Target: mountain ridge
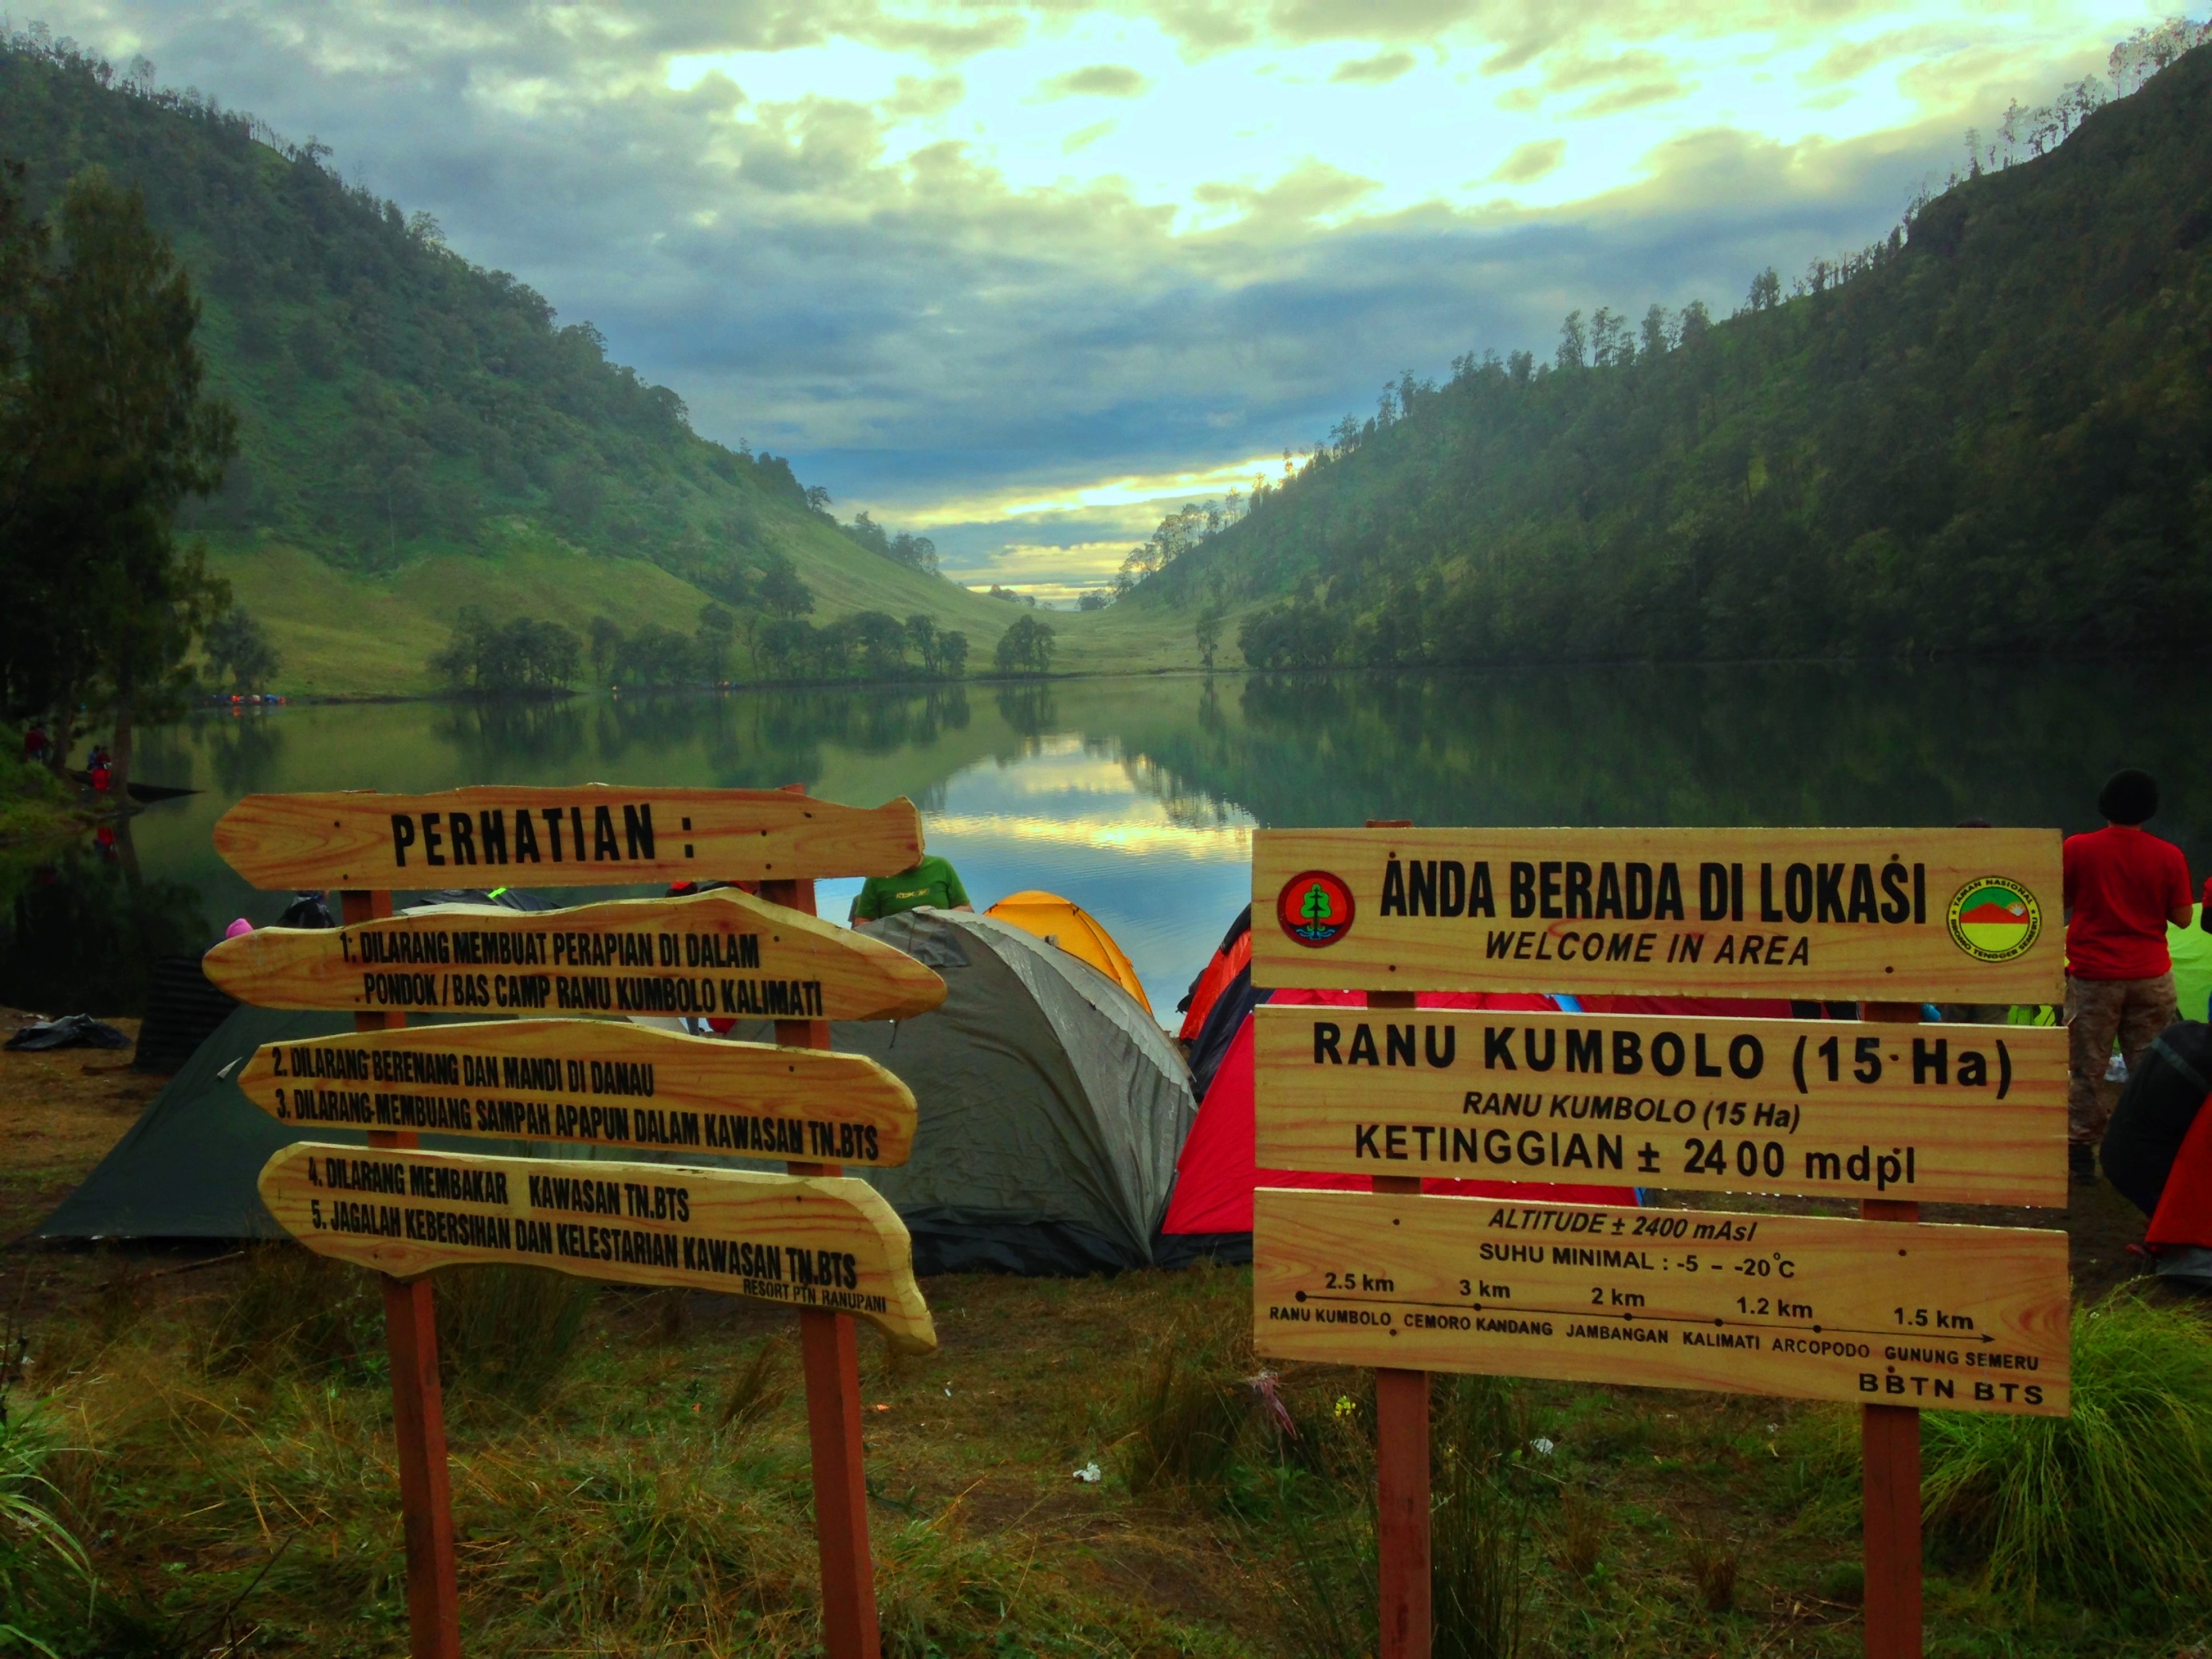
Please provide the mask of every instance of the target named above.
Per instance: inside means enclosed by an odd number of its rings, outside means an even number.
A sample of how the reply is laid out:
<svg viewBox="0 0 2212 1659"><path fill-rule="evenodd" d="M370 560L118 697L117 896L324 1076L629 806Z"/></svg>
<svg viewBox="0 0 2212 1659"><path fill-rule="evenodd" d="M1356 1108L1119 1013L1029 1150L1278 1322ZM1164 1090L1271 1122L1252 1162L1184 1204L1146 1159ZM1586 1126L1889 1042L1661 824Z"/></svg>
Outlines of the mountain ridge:
<svg viewBox="0 0 2212 1659"><path fill-rule="evenodd" d="M1899 234L1846 262L1818 264L1795 299L1766 271L1734 318L1650 313L1640 349L1626 317L1571 315L1555 361L1462 357L1445 386L1403 381L1376 420L1343 422L1296 477L1263 494L1244 517L1141 576L1115 607L1258 604L1239 640L1255 667L1533 661L2196 650L2198 629L2163 635L2154 623L2212 602L2212 49L2201 46L2077 123L2046 155L1965 179L1919 205Z"/></svg>

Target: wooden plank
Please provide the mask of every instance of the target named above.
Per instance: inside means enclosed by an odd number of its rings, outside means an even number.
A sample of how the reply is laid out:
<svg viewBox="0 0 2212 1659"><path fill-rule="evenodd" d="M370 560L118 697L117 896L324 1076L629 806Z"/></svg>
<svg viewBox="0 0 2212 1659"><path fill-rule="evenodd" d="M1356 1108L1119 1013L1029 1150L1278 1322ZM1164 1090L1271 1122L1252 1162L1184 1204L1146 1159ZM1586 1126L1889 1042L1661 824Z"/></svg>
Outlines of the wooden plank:
<svg viewBox="0 0 2212 1659"><path fill-rule="evenodd" d="M226 812L214 828L216 848L239 874L260 889L358 887L415 890L532 883L556 886L815 876L891 875L911 867L923 854L923 832L918 811L903 796L871 810L776 791L634 788L595 784L569 787L481 786L416 796L364 791L247 796Z"/></svg>
<svg viewBox="0 0 2212 1659"><path fill-rule="evenodd" d="M1349 989L1520 990L1737 996L1806 996L2051 1003L2063 997L2059 836L2056 830L1684 829L1332 829L1254 832L1254 982L1265 986Z"/></svg>
<svg viewBox="0 0 2212 1659"><path fill-rule="evenodd" d="M302 1142L279 1150L263 1169L258 1191L276 1222L313 1251L409 1279L445 1265L495 1262L543 1267L599 1280L714 1291L794 1308L842 1311L872 1321L903 1351L927 1351L936 1345L930 1314L912 1275L908 1233L886 1200L864 1182L679 1166L374 1149Z"/></svg>
<svg viewBox="0 0 2212 1659"><path fill-rule="evenodd" d="M1254 1315L1258 1352L1273 1358L1678 1388L1999 1413L2063 1414L2068 1410L2069 1289L2063 1232L1341 1192L1261 1189L1255 1195Z"/></svg>
<svg viewBox="0 0 2212 1659"><path fill-rule="evenodd" d="M1573 1182L2064 1207L2067 1042L2063 1029L1940 1024L1913 1030L1847 1022L1445 1010L1369 1014L1353 1007L1262 1006L1255 1012L1256 1153L1260 1167L1337 1173Z"/></svg>
<svg viewBox="0 0 2212 1659"><path fill-rule="evenodd" d="M258 1049L235 1079L246 1097L280 1121L306 1129L355 1128L556 1141L631 1150L776 1158L805 1158L879 1167L903 1164L911 1152L917 1112L910 1090L869 1057L706 1038L611 1020L524 1019L423 1026L268 1044Z"/></svg>
<svg viewBox="0 0 2212 1659"><path fill-rule="evenodd" d="M434 905L385 921L333 929L264 928L219 943L204 958L209 979L238 1000L263 1007L526 1014L673 1015L860 1020L908 1018L939 1006L945 994L942 979L904 953L864 934L725 888L696 896L615 901L533 914L495 906Z"/></svg>

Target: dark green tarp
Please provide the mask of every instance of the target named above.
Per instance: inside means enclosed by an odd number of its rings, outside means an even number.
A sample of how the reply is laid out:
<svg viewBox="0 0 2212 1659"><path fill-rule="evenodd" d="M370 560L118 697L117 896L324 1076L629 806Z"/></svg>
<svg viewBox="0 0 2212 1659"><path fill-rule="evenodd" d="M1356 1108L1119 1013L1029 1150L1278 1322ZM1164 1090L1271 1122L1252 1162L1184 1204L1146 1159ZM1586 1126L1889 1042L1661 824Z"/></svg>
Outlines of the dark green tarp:
<svg viewBox="0 0 2212 1659"><path fill-rule="evenodd" d="M256 1049L264 1043L336 1034L355 1029L352 1014L331 1012L287 1012L240 1006L204 1042L87 1179L31 1236L39 1239L148 1238L256 1238L283 1237L259 1200L256 1183L266 1160L283 1146L302 1138L357 1146L367 1145L365 1133L320 1126L307 1132L280 1123L249 1102L233 1081ZM605 1158L617 1155L599 1149L425 1134L424 1147L494 1154Z"/></svg>

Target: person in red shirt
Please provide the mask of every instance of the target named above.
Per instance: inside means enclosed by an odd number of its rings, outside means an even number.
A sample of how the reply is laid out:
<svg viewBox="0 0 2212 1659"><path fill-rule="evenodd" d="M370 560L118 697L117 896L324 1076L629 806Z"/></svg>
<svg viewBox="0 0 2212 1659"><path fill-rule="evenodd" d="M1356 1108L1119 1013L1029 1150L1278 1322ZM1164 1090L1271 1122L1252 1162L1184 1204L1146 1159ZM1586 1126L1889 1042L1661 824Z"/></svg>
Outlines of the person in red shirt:
<svg viewBox="0 0 2212 1659"><path fill-rule="evenodd" d="M2067 910L2067 1019L2069 1033L2069 1136L2070 1164L2076 1175L2091 1179L2106 1115L2099 1094L2116 1037L2130 1072L2153 1041L2179 1014L2166 925L2187 926L2191 917L2191 892L2185 858L2179 848L2142 830L2159 807L2157 784L2146 772L2127 768L2109 779L2097 801L2106 828L2068 837L2063 844L2063 899Z"/></svg>

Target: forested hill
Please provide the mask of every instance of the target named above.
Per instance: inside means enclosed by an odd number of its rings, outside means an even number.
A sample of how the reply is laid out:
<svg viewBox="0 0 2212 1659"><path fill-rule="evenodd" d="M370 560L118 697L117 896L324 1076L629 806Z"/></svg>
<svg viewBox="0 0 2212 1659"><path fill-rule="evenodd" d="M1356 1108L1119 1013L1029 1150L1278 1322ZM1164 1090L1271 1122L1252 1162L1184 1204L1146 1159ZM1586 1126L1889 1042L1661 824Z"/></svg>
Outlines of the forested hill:
<svg viewBox="0 0 2212 1659"><path fill-rule="evenodd" d="M735 452L695 434L678 395L611 362L589 323L562 323L545 299L506 273L479 268L445 246L436 224L340 179L326 149L287 145L258 122L198 95L156 90L148 65L126 72L40 35L0 36L0 156L26 162L31 210L48 212L75 175L93 164L143 191L155 227L172 240L204 305L201 331L215 390L240 410L241 447L220 495L194 511L244 598L323 612L332 620L328 648L344 649L339 622L364 594L396 591L360 578L403 568L491 609L559 617L578 631L602 604L633 627L656 608L684 630L703 599L757 606L763 579L787 562L818 599L816 622L873 606L900 619L917 611L971 630L985 653L1010 612L918 567L910 538L895 545L872 526L838 526L779 458ZM434 626L414 659L441 641Z"/></svg>
<svg viewBox="0 0 2212 1659"><path fill-rule="evenodd" d="M1255 665L1665 657L2201 651L2212 605L2212 47L2200 47L2085 118L2045 154L1964 179L1918 207L1900 234L1838 266L1816 266L1790 299L1769 271L1731 319L1653 313L1638 337L1607 313L1570 319L1556 362L1462 358L1447 385L1401 384L1374 421L1343 423L1300 473L1135 586L1121 605L1215 605L1279 598L1246 622L1242 644Z"/></svg>

